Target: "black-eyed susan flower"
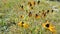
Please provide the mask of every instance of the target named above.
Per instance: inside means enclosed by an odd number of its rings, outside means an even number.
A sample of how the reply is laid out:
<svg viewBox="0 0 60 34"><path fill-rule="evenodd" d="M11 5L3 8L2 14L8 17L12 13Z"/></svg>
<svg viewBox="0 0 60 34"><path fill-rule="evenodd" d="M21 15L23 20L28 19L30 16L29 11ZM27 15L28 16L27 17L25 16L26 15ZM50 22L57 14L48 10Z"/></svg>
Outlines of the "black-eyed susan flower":
<svg viewBox="0 0 60 34"><path fill-rule="evenodd" d="M18 23L18 26L20 26L24 28L28 28L30 26L26 23L21 21L21 22Z"/></svg>
<svg viewBox="0 0 60 34"><path fill-rule="evenodd" d="M35 14L35 18L39 18L41 17L37 14Z"/></svg>
<svg viewBox="0 0 60 34"><path fill-rule="evenodd" d="M37 4L35 3L37 2L33 1L33 5Z"/></svg>
<svg viewBox="0 0 60 34"><path fill-rule="evenodd" d="M29 12L28 16L31 17L32 16L32 12Z"/></svg>
<svg viewBox="0 0 60 34"><path fill-rule="evenodd" d="M44 13L43 16L44 18L46 15L46 13Z"/></svg>
<svg viewBox="0 0 60 34"><path fill-rule="evenodd" d="M42 14L42 17L46 17L46 13L43 9L42 12L43 10Z"/></svg>
<svg viewBox="0 0 60 34"><path fill-rule="evenodd" d="M49 13L49 11L48 9L46 13Z"/></svg>
<svg viewBox="0 0 60 34"><path fill-rule="evenodd" d="M21 15L20 18L24 18L24 15Z"/></svg>
<svg viewBox="0 0 60 34"><path fill-rule="evenodd" d="M37 3L34 1L29 1L28 4L30 7L35 5Z"/></svg>
<svg viewBox="0 0 60 34"><path fill-rule="evenodd" d="M33 8L36 4L36 2L32 0L31 0L29 1L28 2L28 6L30 10L33 9Z"/></svg>
<svg viewBox="0 0 60 34"><path fill-rule="evenodd" d="M46 18L44 17L46 17L46 13L42 13L42 17Z"/></svg>
<svg viewBox="0 0 60 34"><path fill-rule="evenodd" d="M32 5L31 2L28 2L28 4L31 8Z"/></svg>
<svg viewBox="0 0 60 34"><path fill-rule="evenodd" d="M52 31L50 32L55 32L56 31L54 26L50 23L47 21L47 22L42 24L42 26L46 29Z"/></svg>
<svg viewBox="0 0 60 34"><path fill-rule="evenodd" d="M23 26L24 22L20 21L18 24L18 26L24 27Z"/></svg>
<svg viewBox="0 0 60 34"><path fill-rule="evenodd" d="M36 5L35 4L35 1L31 1L32 6Z"/></svg>
<svg viewBox="0 0 60 34"><path fill-rule="evenodd" d="M20 5L19 11L20 10L22 10L23 12L24 8L24 5Z"/></svg>

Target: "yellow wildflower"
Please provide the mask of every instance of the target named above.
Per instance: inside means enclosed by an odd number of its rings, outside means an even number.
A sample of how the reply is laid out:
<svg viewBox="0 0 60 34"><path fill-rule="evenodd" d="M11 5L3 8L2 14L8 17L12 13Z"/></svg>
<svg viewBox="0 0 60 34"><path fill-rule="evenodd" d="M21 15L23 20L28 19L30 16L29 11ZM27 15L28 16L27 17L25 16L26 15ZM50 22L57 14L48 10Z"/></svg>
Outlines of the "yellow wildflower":
<svg viewBox="0 0 60 34"><path fill-rule="evenodd" d="M42 24L42 26L48 30L52 31L50 32L55 32L55 27L47 21L47 22Z"/></svg>
<svg viewBox="0 0 60 34"><path fill-rule="evenodd" d="M23 11L24 7L23 4L22 6L21 4L20 7Z"/></svg>
<svg viewBox="0 0 60 34"><path fill-rule="evenodd" d="M28 28L30 26L28 24L21 21L22 22L17 23L19 24L17 25L25 28Z"/></svg>
<svg viewBox="0 0 60 34"><path fill-rule="evenodd" d="M19 26L23 27L24 21L23 23L22 21L18 23L18 27Z"/></svg>
<svg viewBox="0 0 60 34"><path fill-rule="evenodd" d="M34 1L29 1L28 4L30 7L35 5L37 3Z"/></svg>
<svg viewBox="0 0 60 34"><path fill-rule="evenodd" d="M41 17L37 14L35 14L35 18L39 18Z"/></svg>
<svg viewBox="0 0 60 34"><path fill-rule="evenodd" d="M20 18L24 18L24 15L21 15Z"/></svg>
<svg viewBox="0 0 60 34"><path fill-rule="evenodd" d="M29 12L28 16L31 17L32 16L32 12Z"/></svg>

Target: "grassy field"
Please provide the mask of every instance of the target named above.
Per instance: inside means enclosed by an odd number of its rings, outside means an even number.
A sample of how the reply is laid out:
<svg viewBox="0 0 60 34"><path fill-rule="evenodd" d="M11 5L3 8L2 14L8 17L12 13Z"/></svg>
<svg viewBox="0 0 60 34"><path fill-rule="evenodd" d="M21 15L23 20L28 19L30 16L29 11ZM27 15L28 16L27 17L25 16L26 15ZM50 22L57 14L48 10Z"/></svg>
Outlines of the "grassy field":
<svg viewBox="0 0 60 34"><path fill-rule="evenodd" d="M0 34L60 34L60 2L54 1L40 0L0 0Z"/></svg>

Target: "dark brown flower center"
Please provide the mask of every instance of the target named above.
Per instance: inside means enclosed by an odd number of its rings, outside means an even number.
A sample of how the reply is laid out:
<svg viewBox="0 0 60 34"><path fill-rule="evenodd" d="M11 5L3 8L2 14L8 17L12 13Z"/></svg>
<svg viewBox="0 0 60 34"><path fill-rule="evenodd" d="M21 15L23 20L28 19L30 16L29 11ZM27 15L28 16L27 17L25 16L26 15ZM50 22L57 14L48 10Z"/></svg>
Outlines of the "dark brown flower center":
<svg viewBox="0 0 60 34"><path fill-rule="evenodd" d="M47 10L47 13L49 13L49 10Z"/></svg>
<svg viewBox="0 0 60 34"><path fill-rule="evenodd" d="M52 10L52 14L53 12L55 10Z"/></svg>
<svg viewBox="0 0 60 34"><path fill-rule="evenodd" d="M32 15L32 13L30 11L28 16L31 17Z"/></svg>
<svg viewBox="0 0 60 34"><path fill-rule="evenodd" d="M46 24L46 27L49 27L49 24Z"/></svg>
<svg viewBox="0 0 60 34"><path fill-rule="evenodd" d="M22 28L23 26L24 22L20 23L22 24Z"/></svg>
<svg viewBox="0 0 60 34"><path fill-rule="evenodd" d="M21 23L24 24L24 22Z"/></svg>
<svg viewBox="0 0 60 34"><path fill-rule="evenodd" d="M38 5L40 2L41 1L38 1Z"/></svg>
<svg viewBox="0 0 60 34"><path fill-rule="evenodd" d="M36 14L36 18L38 15L39 14Z"/></svg>

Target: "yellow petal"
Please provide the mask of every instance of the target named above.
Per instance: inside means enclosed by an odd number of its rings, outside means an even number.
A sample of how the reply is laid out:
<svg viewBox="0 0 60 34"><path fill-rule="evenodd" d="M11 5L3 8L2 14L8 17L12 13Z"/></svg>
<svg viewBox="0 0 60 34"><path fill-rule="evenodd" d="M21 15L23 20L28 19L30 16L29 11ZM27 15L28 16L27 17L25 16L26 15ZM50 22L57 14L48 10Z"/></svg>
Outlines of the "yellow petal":
<svg viewBox="0 0 60 34"><path fill-rule="evenodd" d="M21 23L23 22L20 22L19 21L18 26L22 26L22 24Z"/></svg>
<svg viewBox="0 0 60 34"><path fill-rule="evenodd" d="M29 26L29 25L25 23L24 25L23 23L24 28L28 28Z"/></svg>
<svg viewBox="0 0 60 34"><path fill-rule="evenodd" d="M55 32L56 31L55 28L49 27L49 29L51 32Z"/></svg>

